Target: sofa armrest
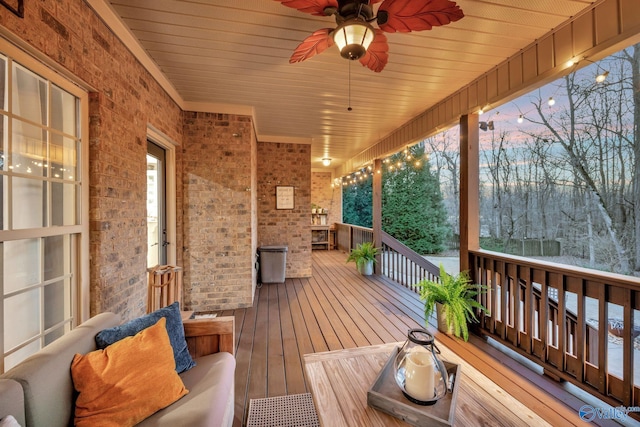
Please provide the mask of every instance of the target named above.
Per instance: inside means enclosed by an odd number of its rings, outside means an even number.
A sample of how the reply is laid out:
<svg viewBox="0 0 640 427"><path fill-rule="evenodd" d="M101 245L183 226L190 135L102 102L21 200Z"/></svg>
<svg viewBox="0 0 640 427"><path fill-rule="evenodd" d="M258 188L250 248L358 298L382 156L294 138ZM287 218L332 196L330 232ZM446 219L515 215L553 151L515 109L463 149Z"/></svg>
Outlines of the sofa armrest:
<svg viewBox="0 0 640 427"><path fill-rule="evenodd" d="M183 321L185 336L191 357L195 358L219 352L227 352L234 355L235 339L235 317L231 316L225 316L209 319L188 319Z"/></svg>

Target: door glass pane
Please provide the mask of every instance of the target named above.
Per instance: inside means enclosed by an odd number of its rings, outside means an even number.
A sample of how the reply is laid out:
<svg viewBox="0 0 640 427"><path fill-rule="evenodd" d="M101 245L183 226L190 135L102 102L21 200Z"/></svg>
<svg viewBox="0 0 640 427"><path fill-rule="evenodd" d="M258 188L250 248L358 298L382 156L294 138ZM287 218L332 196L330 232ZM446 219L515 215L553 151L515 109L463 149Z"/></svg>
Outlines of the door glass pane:
<svg viewBox="0 0 640 427"><path fill-rule="evenodd" d="M5 295L12 292L20 290L40 282L40 250L39 239L24 239L26 240L7 241L0 244L2 250L3 282Z"/></svg>
<svg viewBox="0 0 640 427"><path fill-rule="evenodd" d="M12 184L13 229L17 229L36 228L46 226L45 221L46 215L44 202L46 195L46 182L26 178L12 177Z"/></svg>
<svg viewBox="0 0 640 427"><path fill-rule="evenodd" d="M40 124L46 124L47 110L47 83L40 77L28 70L13 62L13 82L12 87L13 91L12 102L12 112L16 115L33 122Z"/></svg>
<svg viewBox="0 0 640 427"><path fill-rule="evenodd" d="M150 155L147 155L147 217L148 237L147 266L152 267L160 264L161 228L159 221L159 199L160 195L159 180L159 169L160 163L158 159Z"/></svg>
<svg viewBox="0 0 640 427"><path fill-rule="evenodd" d="M35 289L4 299L4 328L5 350L10 349L33 337L37 336L40 332L40 308L41 304L40 297L40 289Z"/></svg>

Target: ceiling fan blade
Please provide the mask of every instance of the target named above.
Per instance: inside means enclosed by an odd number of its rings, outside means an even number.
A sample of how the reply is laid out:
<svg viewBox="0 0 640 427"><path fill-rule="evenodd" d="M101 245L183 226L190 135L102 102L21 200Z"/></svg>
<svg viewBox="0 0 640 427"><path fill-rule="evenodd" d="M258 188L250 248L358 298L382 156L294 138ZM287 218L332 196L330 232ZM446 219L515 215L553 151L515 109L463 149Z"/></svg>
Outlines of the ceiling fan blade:
<svg viewBox="0 0 640 427"><path fill-rule="evenodd" d="M338 9L338 0L275 0L281 2L285 6L293 8L303 12L318 16L328 16L324 11L328 7Z"/></svg>
<svg viewBox="0 0 640 427"><path fill-rule="evenodd" d="M435 26L445 25L458 20L464 16L462 9L455 2L448 0L385 0L381 5L378 11L378 25L383 31L390 32L405 32L429 30Z"/></svg>
<svg viewBox="0 0 640 427"><path fill-rule="evenodd" d="M389 48L386 36L384 34L380 29L376 29L376 36L367 50L367 53L359 60L363 65L375 72L381 72L384 68L388 61L388 52Z"/></svg>
<svg viewBox="0 0 640 427"><path fill-rule="evenodd" d="M333 37L330 35L333 30L332 28L324 28L314 32L314 33L309 36L296 48L289 61L291 63L301 62L321 53L329 47L333 46L334 42Z"/></svg>

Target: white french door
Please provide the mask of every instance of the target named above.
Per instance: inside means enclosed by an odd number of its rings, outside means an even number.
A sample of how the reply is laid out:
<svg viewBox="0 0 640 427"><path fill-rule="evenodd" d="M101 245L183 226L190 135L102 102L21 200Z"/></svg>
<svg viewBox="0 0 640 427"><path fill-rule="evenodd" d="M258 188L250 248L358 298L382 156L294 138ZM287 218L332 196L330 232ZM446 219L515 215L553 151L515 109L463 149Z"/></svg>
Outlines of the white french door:
<svg viewBox="0 0 640 427"><path fill-rule="evenodd" d="M168 243L167 239L166 212L166 155L164 149L148 140L147 147L147 232L148 239L147 262L148 268L167 264L167 249Z"/></svg>

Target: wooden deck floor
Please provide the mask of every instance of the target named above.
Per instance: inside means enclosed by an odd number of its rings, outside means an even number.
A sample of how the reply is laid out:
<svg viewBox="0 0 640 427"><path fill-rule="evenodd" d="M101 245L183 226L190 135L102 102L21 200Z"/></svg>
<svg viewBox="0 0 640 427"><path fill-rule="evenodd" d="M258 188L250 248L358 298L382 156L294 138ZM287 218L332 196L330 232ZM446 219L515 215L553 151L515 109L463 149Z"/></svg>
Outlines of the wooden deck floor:
<svg viewBox="0 0 640 427"><path fill-rule="evenodd" d="M228 311L221 314L236 317L237 362L235 390L235 415L234 426L244 426L250 399L308 392L303 371L303 354L402 341L406 339L407 329L424 326L423 305L416 294L381 277L363 277L357 274L353 264L345 264L346 255L338 251L313 251L313 277L306 279L287 279L284 284L267 284L257 290L253 308ZM568 407L558 398L557 391L544 391L545 384L536 386L514 373L509 374L509 369L469 343L464 343L436 333L434 328L429 328L438 340L464 358L527 406L533 404L536 410L545 408L547 422L553 425L577 425L584 422L579 419L574 406L580 403L569 398L565 399L573 408Z"/></svg>

